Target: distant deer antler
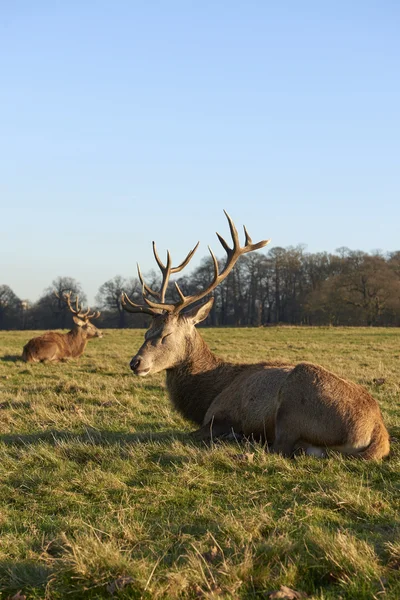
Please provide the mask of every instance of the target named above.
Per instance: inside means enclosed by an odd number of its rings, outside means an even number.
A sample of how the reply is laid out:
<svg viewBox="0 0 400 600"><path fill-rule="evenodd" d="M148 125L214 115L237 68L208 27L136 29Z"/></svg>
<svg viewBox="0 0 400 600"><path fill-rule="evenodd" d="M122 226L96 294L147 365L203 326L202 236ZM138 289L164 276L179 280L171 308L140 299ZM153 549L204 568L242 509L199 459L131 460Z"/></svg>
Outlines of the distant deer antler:
<svg viewBox="0 0 400 600"><path fill-rule="evenodd" d="M54 292L55 296L62 301L66 303L70 311L79 318L83 320L87 321L93 318L98 318L102 312L99 311L94 311L91 315L89 306L86 312L82 312L82 308L79 304L79 297L80 296L76 295L75 300L75 309L71 304L71 291L69 292L64 292L61 297L57 292Z"/></svg>
<svg viewBox="0 0 400 600"><path fill-rule="evenodd" d="M137 313L137 312L149 314L153 316L163 311L176 314L180 313L183 309L207 296L225 279L232 270L240 256L249 252L260 249L268 244L271 240L264 240L253 244L245 226L244 225L245 239L245 245L241 247L237 230L230 216L224 211L228 221L234 248L230 248L223 237L217 233L220 242L227 254L227 259L224 267L220 274L217 259L209 246L209 251L213 261L214 269L214 278L205 290L201 291L194 295L185 296L176 282L174 283L180 299L175 303L165 303L165 295L171 273L180 272L189 262L197 248L198 244L189 253L183 262L177 267L172 267L170 253L167 251L167 262L165 266L161 261L153 241L153 250L156 261L162 273L163 277L160 293L153 290L144 282L139 266L138 267L139 278L142 284L142 295L146 305L139 305L131 301L125 293L122 294L122 307L129 312ZM149 299L148 295L158 298L160 302L155 302Z"/></svg>

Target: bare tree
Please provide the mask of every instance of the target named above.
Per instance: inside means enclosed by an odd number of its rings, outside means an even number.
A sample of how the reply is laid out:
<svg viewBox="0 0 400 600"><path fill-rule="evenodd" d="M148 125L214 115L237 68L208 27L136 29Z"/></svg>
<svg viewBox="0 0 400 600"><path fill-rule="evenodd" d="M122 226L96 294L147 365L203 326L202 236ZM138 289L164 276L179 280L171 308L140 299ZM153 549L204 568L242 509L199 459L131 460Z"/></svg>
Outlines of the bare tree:
<svg viewBox="0 0 400 600"><path fill-rule="evenodd" d="M96 296L96 301L99 307L100 308L112 311L116 311L118 315L118 328L124 328L126 319L125 316L126 314L122 307L121 298L123 291L130 288L126 279L118 275L117 275L100 286L98 294Z"/></svg>
<svg viewBox="0 0 400 600"><path fill-rule="evenodd" d="M81 284L71 277L64 277L58 276L44 292L42 296L37 302L32 309L33 314L33 318L40 328L50 329L55 328L65 329L71 321L70 312L68 307L62 299L64 295L70 293L74 296L79 296L83 305L87 301L85 293L83 292Z"/></svg>
<svg viewBox="0 0 400 600"><path fill-rule="evenodd" d="M8 285L2 284L0 287L0 329L4 329L6 326L11 327L13 323L18 317L21 302L17 295L13 291Z"/></svg>
<svg viewBox="0 0 400 600"><path fill-rule="evenodd" d="M98 293L96 296L96 301L100 309L101 308L110 311L118 315L118 328L124 328L127 326L126 317L128 316L125 310L123 310L121 299L123 292L128 290L129 296L139 296L141 291L141 286L138 279L126 279L119 275L117 275L100 286Z"/></svg>

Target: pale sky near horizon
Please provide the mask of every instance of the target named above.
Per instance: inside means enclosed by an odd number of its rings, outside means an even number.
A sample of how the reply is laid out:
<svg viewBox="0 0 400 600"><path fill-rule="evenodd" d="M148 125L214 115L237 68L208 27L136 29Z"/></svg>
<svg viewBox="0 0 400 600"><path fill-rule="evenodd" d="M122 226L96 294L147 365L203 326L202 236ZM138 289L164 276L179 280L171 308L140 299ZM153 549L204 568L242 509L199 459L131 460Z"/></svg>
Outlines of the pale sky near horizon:
<svg viewBox="0 0 400 600"><path fill-rule="evenodd" d="M91 303L101 284L118 274L127 277L135 276L137 260L145 271L155 267L150 242L155 239L162 257L168 247L176 264L198 240L202 241L193 267L207 254L207 243L222 257L215 230L227 235L224 207L239 226L245 223L254 241L272 237L271 247L305 244L310 252L334 250L342 246L363 250L399 251L400 195L400 4L396 1L233 1L118 1L18 2L0 2L0 250L1 254L0 283L9 285L19 297L35 301L58 275L74 277L81 283Z"/></svg>

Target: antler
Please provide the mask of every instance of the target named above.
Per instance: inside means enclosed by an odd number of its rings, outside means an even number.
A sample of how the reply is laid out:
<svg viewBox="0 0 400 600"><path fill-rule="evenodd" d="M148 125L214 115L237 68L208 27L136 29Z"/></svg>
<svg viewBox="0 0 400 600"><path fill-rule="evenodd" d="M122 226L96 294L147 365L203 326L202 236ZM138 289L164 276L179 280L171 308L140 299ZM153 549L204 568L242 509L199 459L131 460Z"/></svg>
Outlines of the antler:
<svg viewBox="0 0 400 600"><path fill-rule="evenodd" d="M74 314L79 318L83 320L87 321L93 318L98 318L102 312L99 311L94 311L91 315L89 306L86 312L82 312L82 308L79 304L79 296L77 295L75 299L75 310L71 304L71 291L69 292L64 292L61 297L57 292L54 292L55 296L66 303L70 311Z"/></svg>
<svg viewBox="0 0 400 600"><path fill-rule="evenodd" d="M144 282L139 265L137 265L139 279L145 291L146 292L156 298L159 298L161 303L165 303L165 295L171 274L174 274L181 271L190 261L199 246L199 241L195 246L188 254L182 263L176 267L172 267L172 263L170 253L171 252L167 251L167 262L165 266L160 259L157 251L155 241L152 242L154 256L163 276L160 292L154 291Z"/></svg>
<svg viewBox="0 0 400 600"><path fill-rule="evenodd" d="M132 302L124 292L122 296L122 302L124 309L130 312L141 312L153 315L158 314L162 311L178 314L185 308L194 303L200 300L212 292L228 275L232 270L240 256L249 252L257 250L267 245L271 240L264 240L257 243L253 243L244 225L245 241L245 245L241 247L237 230L231 218L225 210L224 212L228 220L234 248L230 248L224 238L217 232L217 236L227 255L227 259L223 270L219 272L218 262L213 252L209 246L209 250L214 266L214 277L212 281L206 289L194 295L185 296L176 282L174 283L180 299L174 304L165 303L165 293L171 273L178 272L186 266L192 257L198 245L191 251L181 265L175 268L171 268L171 260L169 251L167 255L167 266L163 265L158 256L154 242L153 243L153 249L156 260L163 274L163 280L160 293L156 292L146 285L139 269L139 277L143 287L142 293L146 306L139 305ZM149 294L156 298L160 298L160 302L155 302L149 299L145 294ZM133 309L128 309L125 302L129 302Z"/></svg>
<svg viewBox="0 0 400 600"><path fill-rule="evenodd" d="M145 283L138 263L137 267L139 279L142 285L142 294L145 301L147 304L146 294L152 295L154 298L158 298L161 304L164 305L166 290L170 279L170 275L181 271L190 261L199 245L199 241L195 246L188 254L181 264L176 267L172 267L170 252L167 250L167 262L164 266L158 254L154 240L152 243L154 256L163 276L162 281L161 288L159 292L152 289ZM131 300L125 292L122 292L121 301L123 308L127 311L133 313L140 313L149 314L153 316L160 313L163 309L154 309L149 306L145 306L137 304Z"/></svg>

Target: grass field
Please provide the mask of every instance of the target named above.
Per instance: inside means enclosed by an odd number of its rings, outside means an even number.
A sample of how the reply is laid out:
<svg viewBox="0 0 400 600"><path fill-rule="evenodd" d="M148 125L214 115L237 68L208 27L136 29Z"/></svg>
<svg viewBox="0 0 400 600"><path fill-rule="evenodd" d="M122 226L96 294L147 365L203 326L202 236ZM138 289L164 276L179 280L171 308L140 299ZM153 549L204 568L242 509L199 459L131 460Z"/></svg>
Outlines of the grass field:
<svg viewBox="0 0 400 600"><path fill-rule="evenodd" d="M203 336L217 354L235 361L282 359L292 362L313 361L365 386L379 402L392 438L392 453L383 463L364 462L335 456L322 460L304 456L291 461L268 453L260 446L249 443L215 444L208 446L193 443L186 434L194 428L173 410L167 398L163 374L141 379L133 377L127 364L142 342L143 330L107 330L103 339L91 341L83 358L68 363L27 365L16 358L33 332L0 332L0 598L4 600L20 590L28 599L143 598L268 598L281 584L320 600L400 598L400 404L400 331L393 329L278 328L250 329L202 329ZM377 377L386 379L381 386L373 382Z"/></svg>

